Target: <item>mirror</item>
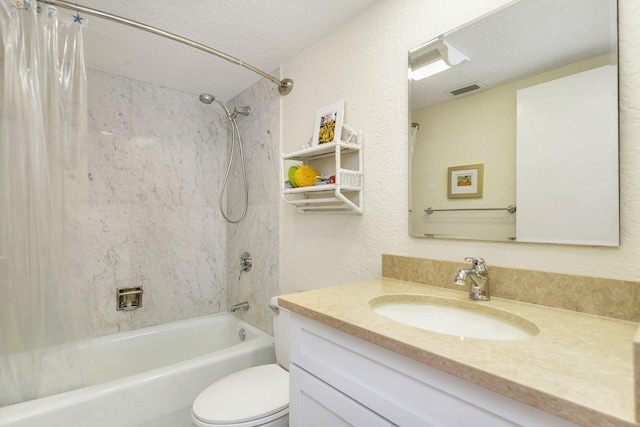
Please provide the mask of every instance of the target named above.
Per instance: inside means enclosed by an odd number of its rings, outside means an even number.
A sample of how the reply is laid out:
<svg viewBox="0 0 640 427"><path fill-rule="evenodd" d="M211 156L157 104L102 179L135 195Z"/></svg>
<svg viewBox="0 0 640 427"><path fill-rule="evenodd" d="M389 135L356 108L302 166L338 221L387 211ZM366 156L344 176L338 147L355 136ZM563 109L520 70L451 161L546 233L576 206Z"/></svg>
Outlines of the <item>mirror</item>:
<svg viewBox="0 0 640 427"><path fill-rule="evenodd" d="M617 0L519 0L441 36L409 52L409 71L436 66L439 61L445 70L419 80L410 78L409 92L409 195L410 235L416 237L619 246L617 53Z"/></svg>

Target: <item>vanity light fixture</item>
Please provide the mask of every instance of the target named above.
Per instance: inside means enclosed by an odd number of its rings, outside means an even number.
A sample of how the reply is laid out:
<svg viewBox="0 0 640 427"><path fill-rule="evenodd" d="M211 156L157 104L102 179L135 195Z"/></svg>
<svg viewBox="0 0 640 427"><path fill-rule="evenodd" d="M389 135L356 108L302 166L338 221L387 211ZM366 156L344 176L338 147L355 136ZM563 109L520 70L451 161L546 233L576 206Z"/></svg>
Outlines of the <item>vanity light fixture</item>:
<svg viewBox="0 0 640 427"><path fill-rule="evenodd" d="M430 41L415 49L409 51L409 78L412 80L420 80L438 73L457 65L465 61L469 61L469 57L457 50L446 41L440 38Z"/></svg>

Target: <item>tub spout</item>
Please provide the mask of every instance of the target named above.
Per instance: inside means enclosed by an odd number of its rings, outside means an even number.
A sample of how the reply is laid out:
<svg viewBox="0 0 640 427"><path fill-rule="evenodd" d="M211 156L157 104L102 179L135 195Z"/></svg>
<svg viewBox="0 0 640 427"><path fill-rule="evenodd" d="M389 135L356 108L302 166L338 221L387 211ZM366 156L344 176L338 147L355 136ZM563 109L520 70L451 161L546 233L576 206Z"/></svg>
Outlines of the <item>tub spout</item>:
<svg viewBox="0 0 640 427"><path fill-rule="evenodd" d="M246 301L236 304L233 305L230 310L231 312L242 311L248 311L250 307L249 303Z"/></svg>

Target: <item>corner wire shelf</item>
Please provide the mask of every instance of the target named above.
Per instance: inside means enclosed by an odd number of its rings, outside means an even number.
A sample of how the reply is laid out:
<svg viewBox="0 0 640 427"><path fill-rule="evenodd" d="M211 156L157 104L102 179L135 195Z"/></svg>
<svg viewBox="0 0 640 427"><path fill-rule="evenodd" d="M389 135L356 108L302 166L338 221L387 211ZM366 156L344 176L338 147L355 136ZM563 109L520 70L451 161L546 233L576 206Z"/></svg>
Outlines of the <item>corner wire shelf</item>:
<svg viewBox="0 0 640 427"><path fill-rule="evenodd" d="M500 211L505 210L511 214L516 212L516 205L510 205L505 208L463 208L441 209L434 209L430 207L424 210L424 212L430 215L436 212L462 211Z"/></svg>
<svg viewBox="0 0 640 427"><path fill-rule="evenodd" d="M285 202L294 206L303 213L334 214L354 214L359 215L363 214L362 190L363 186L362 159L362 137L359 133L356 138L351 138L347 141L341 141L334 143L329 143L282 155L282 197ZM316 160L335 157L335 174L336 180L335 184L327 184L314 186L291 188L287 188L287 184L285 161L297 161L305 164ZM353 170L342 168L342 155L353 154L358 156L358 170ZM346 196L352 196L356 201Z"/></svg>

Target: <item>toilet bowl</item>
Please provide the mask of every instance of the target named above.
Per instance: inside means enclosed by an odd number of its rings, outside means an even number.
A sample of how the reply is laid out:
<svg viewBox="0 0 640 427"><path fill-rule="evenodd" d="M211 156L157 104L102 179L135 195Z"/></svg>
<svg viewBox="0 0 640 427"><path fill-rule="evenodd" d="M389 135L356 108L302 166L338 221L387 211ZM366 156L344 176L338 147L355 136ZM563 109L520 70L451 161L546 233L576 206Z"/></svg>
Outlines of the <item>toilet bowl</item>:
<svg viewBox="0 0 640 427"><path fill-rule="evenodd" d="M212 384L199 394L192 405L192 423L197 427L287 427L289 423L289 375L287 370L289 365L289 311L277 307L277 297L272 297L271 306L274 310L274 338L277 363L252 367L236 372L221 379Z"/></svg>

